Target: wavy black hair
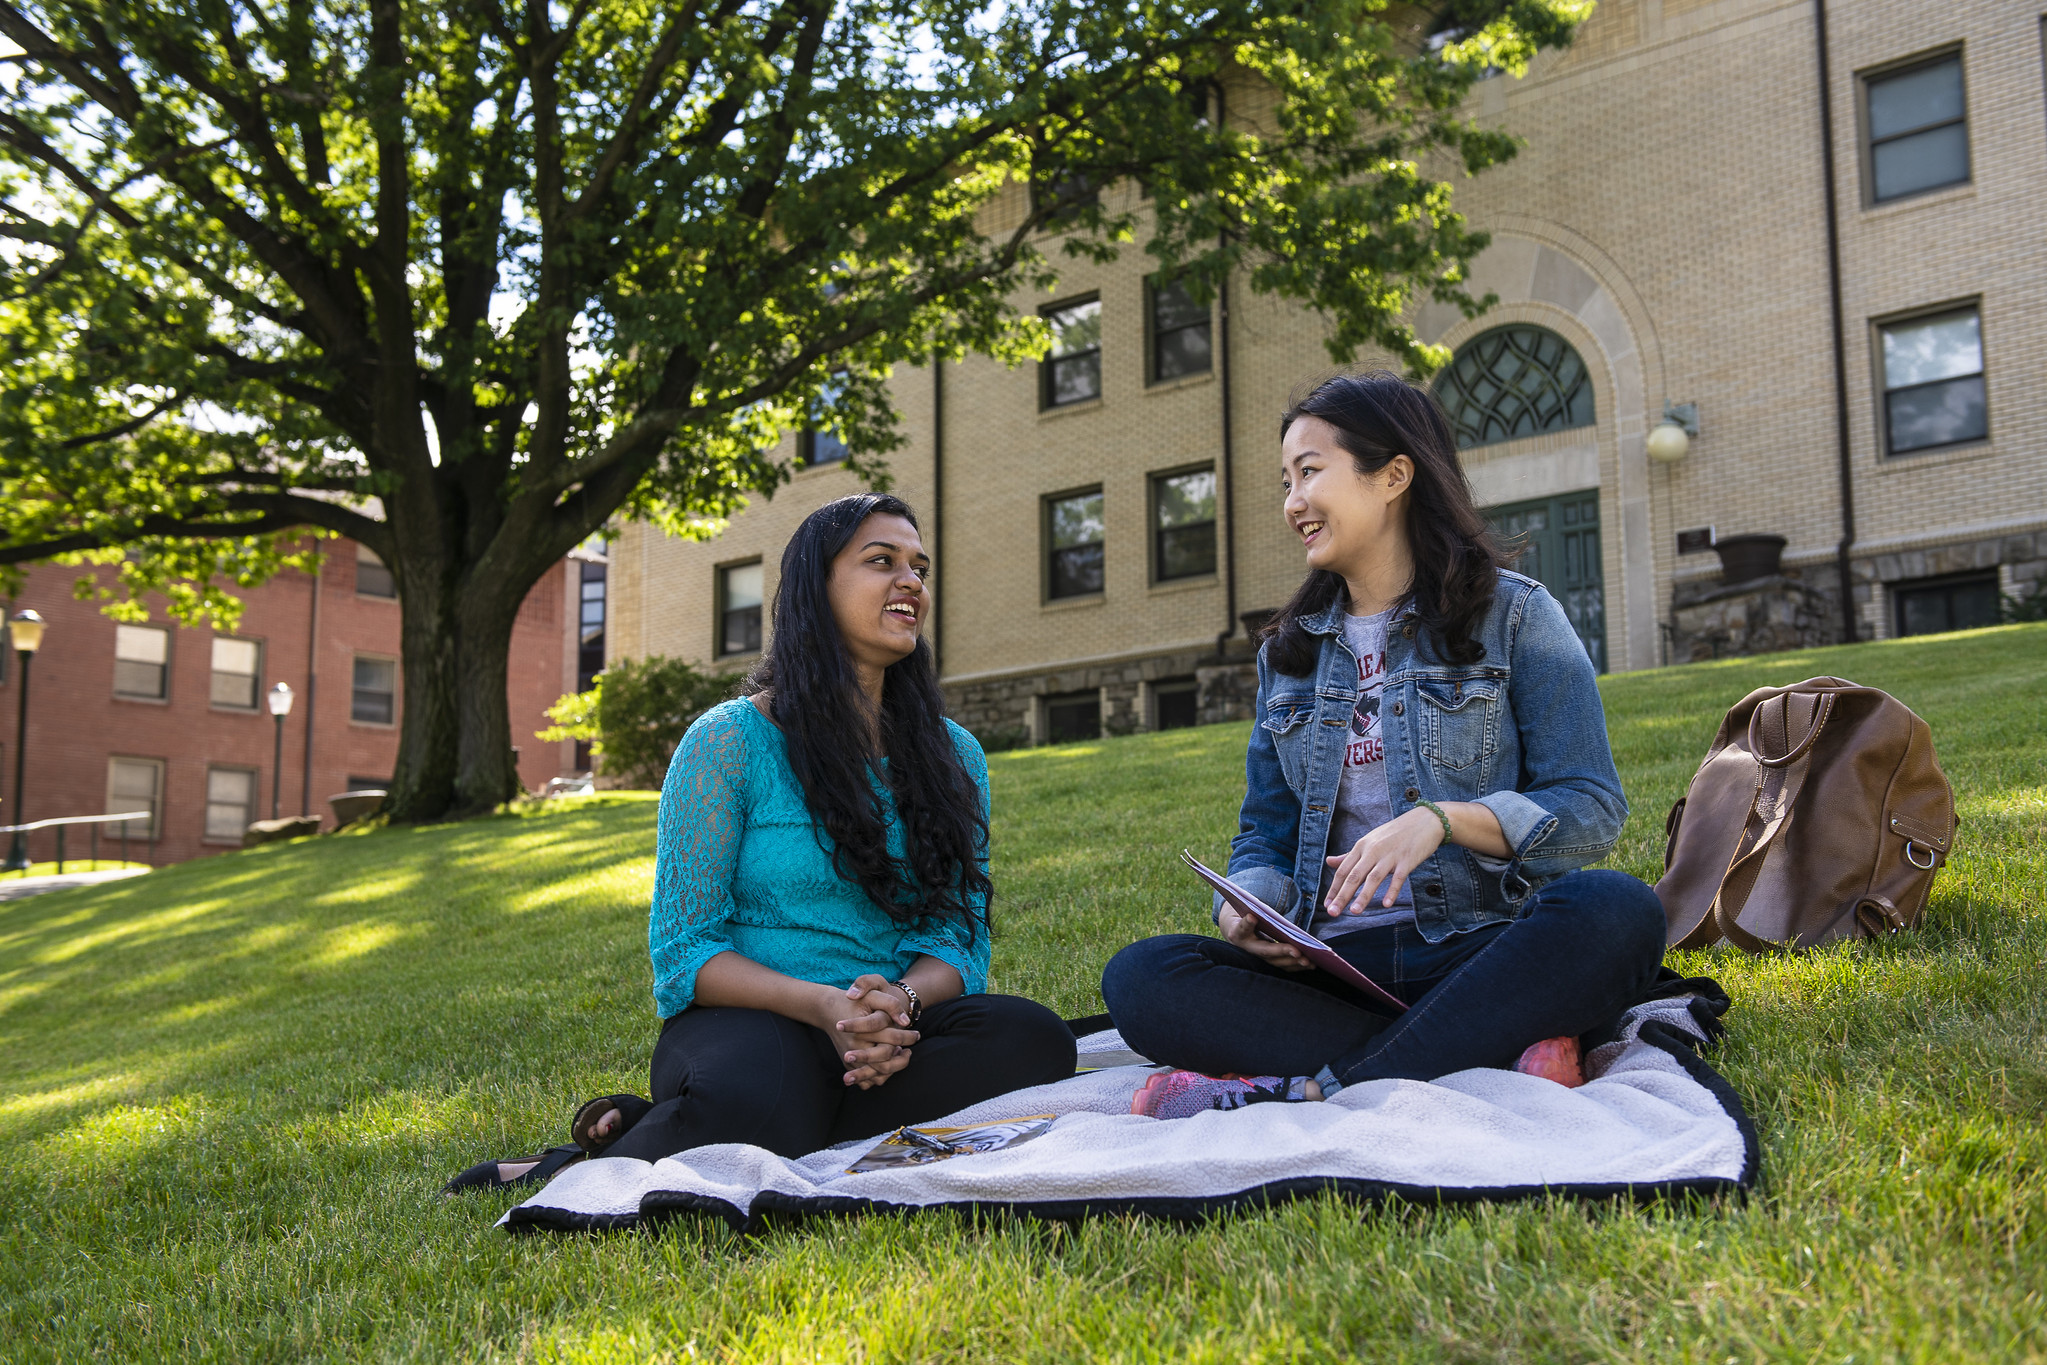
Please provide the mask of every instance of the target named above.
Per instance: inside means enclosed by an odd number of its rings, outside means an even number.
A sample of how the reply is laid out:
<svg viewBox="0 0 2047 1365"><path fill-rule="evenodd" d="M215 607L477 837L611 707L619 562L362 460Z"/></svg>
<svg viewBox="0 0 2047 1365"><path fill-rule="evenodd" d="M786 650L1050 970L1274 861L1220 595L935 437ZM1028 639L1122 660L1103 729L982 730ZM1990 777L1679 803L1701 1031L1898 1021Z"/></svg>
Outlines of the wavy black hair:
<svg viewBox="0 0 2047 1365"><path fill-rule="evenodd" d="M748 679L748 692L769 691L769 713L782 732L791 764L820 837L841 877L856 882L872 902L901 923L950 919L978 931L993 889L979 861L989 835L979 792L952 744L930 645L920 638L914 651L885 670L879 725L880 753L869 747L871 704L862 690L830 604L829 585L833 561L870 516L893 514L917 525L911 507L892 495L869 493L837 498L807 516L784 549L772 610L771 644ZM904 858L889 853L885 812L873 778L880 767L904 827Z"/></svg>
<svg viewBox="0 0 2047 1365"><path fill-rule="evenodd" d="M1477 508L1457 453L1452 428L1432 394L1394 374L1382 371L1333 376L1292 402L1281 418L1281 436L1302 416L1329 422L1360 474L1374 475L1398 455L1407 454L1415 468L1404 515L1414 570L1408 597L1435 652L1448 662L1468 665L1484 655L1475 633L1493 602L1498 571L1513 561ZM1330 570L1312 570L1287 603L1261 629L1271 664L1282 673L1302 677L1314 671L1320 645L1300 620L1327 609L1346 590L1343 578Z"/></svg>

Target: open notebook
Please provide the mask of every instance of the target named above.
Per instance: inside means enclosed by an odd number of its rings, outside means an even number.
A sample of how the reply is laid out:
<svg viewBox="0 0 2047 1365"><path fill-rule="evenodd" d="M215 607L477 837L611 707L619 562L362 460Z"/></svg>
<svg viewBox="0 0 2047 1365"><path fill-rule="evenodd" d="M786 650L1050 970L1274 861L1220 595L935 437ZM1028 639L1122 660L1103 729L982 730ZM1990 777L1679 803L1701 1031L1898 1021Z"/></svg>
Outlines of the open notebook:
<svg viewBox="0 0 2047 1365"><path fill-rule="evenodd" d="M1182 859L1198 876L1241 913L1250 916L1267 938L1291 944L1318 968L1358 990L1376 1002L1397 1013L1406 1011L1407 1005L1356 968L1325 943L1300 929L1289 919L1196 860L1190 852L1183 850Z"/></svg>

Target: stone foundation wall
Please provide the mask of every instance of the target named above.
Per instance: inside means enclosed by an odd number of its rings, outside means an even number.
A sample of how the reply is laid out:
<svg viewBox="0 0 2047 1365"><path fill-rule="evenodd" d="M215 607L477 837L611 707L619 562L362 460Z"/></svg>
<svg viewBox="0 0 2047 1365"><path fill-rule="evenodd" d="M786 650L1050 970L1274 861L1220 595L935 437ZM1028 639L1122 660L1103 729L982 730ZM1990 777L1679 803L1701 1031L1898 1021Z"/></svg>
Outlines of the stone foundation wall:
<svg viewBox="0 0 2047 1365"><path fill-rule="evenodd" d="M1831 571L1814 577L1829 580L1821 584L1795 570L1731 585L1712 580L1693 580L1675 584L1668 661L1677 664L1730 656L1759 654L1820 646L1840 639L1838 600Z"/></svg>
<svg viewBox="0 0 2047 1365"><path fill-rule="evenodd" d="M1895 630L1889 588L1912 581L1994 568L1999 570L2000 588L2007 600L2025 600L2047 589L2047 530L1986 538L1854 559L1851 565L1854 598L1864 638L1889 638Z"/></svg>
<svg viewBox="0 0 2047 1365"><path fill-rule="evenodd" d="M1841 637L1838 575L1832 562L1789 568L1777 576L1729 585L1707 578L1680 580L1673 586L1667 662L1677 664L1721 657L1760 654L1837 643ZM1855 557L1851 561L1851 591L1860 639L1887 639L1895 633L1892 589L1928 580L1995 569L2006 603L2047 603L2047 530Z"/></svg>
<svg viewBox="0 0 2047 1365"><path fill-rule="evenodd" d="M1155 713L1149 689L1159 683L1193 678L1197 687L1197 717L1202 724L1242 719L1251 715L1256 691L1255 658L1241 639L1220 659L1213 651L1186 651L1138 659L945 685L949 716L975 734L989 751L1042 743L1046 741L1043 699L1093 691L1100 694L1103 733L1116 735L1150 731Z"/></svg>

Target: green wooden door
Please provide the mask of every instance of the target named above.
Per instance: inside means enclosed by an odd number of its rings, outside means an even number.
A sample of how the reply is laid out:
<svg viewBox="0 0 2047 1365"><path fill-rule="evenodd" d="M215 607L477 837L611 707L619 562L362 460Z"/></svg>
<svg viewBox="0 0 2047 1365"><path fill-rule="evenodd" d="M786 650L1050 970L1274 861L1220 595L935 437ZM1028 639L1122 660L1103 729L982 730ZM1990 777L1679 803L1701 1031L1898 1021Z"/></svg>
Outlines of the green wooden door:
<svg viewBox="0 0 2047 1365"><path fill-rule="evenodd" d="M1597 489L1487 509L1486 516L1509 545L1522 551L1516 569L1542 582L1561 603L1597 671L1607 671L1603 576L1599 530L1599 495Z"/></svg>

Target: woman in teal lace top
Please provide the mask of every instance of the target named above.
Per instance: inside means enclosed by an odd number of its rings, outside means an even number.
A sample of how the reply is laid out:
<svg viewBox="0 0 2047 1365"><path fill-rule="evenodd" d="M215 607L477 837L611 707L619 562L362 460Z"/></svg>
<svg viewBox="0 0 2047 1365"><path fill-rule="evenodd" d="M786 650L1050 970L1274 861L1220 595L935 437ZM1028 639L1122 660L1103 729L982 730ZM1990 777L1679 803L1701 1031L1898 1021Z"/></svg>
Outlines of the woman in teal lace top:
<svg viewBox="0 0 2047 1365"><path fill-rule="evenodd" d="M706 1143L747 1142L790 1156L944 1115L997 1094L1072 1074L1073 1038L1056 1014L1026 999L988 994L987 765L974 738L944 717L929 647L922 639L929 567L910 508L891 496L861 495L832 502L807 518L784 553L770 648L746 697L707 711L678 746L663 789L650 943L656 1008L665 1020L652 1063L653 1100L616 1095L586 1104L573 1129L584 1150L651 1160Z"/></svg>

